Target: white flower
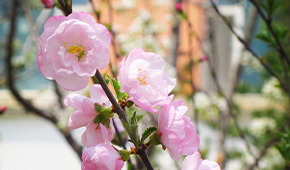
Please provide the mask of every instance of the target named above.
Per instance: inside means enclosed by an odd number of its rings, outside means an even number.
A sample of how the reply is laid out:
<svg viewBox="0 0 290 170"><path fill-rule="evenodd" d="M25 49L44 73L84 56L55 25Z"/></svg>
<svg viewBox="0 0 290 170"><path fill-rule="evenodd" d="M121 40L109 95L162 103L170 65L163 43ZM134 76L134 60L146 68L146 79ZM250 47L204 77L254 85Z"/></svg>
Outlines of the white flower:
<svg viewBox="0 0 290 170"><path fill-rule="evenodd" d="M268 130L274 130L276 127L276 123L274 119L267 117L260 117L262 118L257 118L253 119L249 126L249 132L254 135L256 136L260 136L266 132Z"/></svg>

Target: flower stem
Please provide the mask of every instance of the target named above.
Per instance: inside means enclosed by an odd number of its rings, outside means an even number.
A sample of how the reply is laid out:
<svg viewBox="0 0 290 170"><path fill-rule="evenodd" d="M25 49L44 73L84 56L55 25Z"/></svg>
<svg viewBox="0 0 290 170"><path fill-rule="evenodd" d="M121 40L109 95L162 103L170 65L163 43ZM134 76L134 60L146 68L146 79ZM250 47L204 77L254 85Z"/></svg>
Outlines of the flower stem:
<svg viewBox="0 0 290 170"><path fill-rule="evenodd" d="M114 96L107 85L101 74L97 68L97 70L95 76L98 80L103 89L113 106L120 119L121 119L126 122L129 123L127 119L126 115L124 111L120 106L116 100ZM140 157L147 169L148 170L154 170L145 151L148 148L144 145L143 144L141 148L136 147L137 151L136 152Z"/></svg>

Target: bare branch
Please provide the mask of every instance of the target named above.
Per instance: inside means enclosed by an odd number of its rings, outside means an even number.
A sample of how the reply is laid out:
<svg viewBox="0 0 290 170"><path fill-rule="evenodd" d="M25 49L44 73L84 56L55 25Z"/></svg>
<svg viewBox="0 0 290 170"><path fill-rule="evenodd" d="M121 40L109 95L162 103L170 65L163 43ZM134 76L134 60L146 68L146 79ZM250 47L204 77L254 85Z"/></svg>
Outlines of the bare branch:
<svg viewBox="0 0 290 170"><path fill-rule="evenodd" d="M246 42L243 38L239 36L233 28L231 24L229 22L226 17L222 15L218 9L216 4L212 1L214 0L210 0L212 6L217 13L219 15L230 30L243 45L244 45L245 49L247 49L260 63L270 75L276 78L284 89L286 89L286 87L284 83L283 83L279 77L268 65L262 58L258 56Z"/></svg>
<svg viewBox="0 0 290 170"><path fill-rule="evenodd" d="M262 18L266 24L276 42L278 46L278 49L277 49L280 54L286 61L289 66L290 66L290 61L280 41L272 26L272 19L270 18L266 18L266 16L265 16L257 2L254 0L249 0L256 8L259 14Z"/></svg>
<svg viewBox="0 0 290 170"><path fill-rule="evenodd" d="M101 74L97 68L96 74L95 75L103 89L113 106L115 110L119 117L119 118L128 123L128 121L125 112L120 106L116 100L114 96L107 85ZM143 144L139 147L136 147L137 151L136 152L142 160L147 169L148 170L154 170L145 151L146 151L147 147Z"/></svg>
<svg viewBox="0 0 290 170"><path fill-rule="evenodd" d="M12 47L13 40L14 34L15 36L16 29L17 9L19 5L19 1L17 0L13 0L12 8L11 13L10 27L8 36L7 40L6 49L7 49L5 58L7 73L7 78L6 76L7 82L7 86L11 92L12 94L21 105L28 111L30 111L39 116L47 120L56 125L58 122L57 118L52 114L50 113L46 113L43 111L35 107L28 101L23 98L18 91L15 86L14 75L13 77L14 69L11 60L12 60L13 52L13 45ZM74 140L69 132L69 131L60 130L60 131L64 136L67 141L75 151L78 155L81 160L82 149L82 146L78 145L76 141Z"/></svg>

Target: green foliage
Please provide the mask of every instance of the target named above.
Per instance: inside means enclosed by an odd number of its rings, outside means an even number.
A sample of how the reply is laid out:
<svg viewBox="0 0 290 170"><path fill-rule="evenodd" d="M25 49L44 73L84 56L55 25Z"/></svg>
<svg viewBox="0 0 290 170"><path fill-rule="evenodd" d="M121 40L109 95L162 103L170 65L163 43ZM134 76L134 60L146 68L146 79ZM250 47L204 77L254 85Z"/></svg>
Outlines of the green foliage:
<svg viewBox="0 0 290 170"><path fill-rule="evenodd" d="M128 151L124 149L125 150L122 150L118 151L121 156L121 158L124 162L129 160L130 157L129 157L131 153Z"/></svg>
<svg viewBox="0 0 290 170"><path fill-rule="evenodd" d="M269 18L272 18L273 14L275 11L276 10L283 4L282 1L278 0L266 0L266 2L260 1L259 2L260 6L264 9L267 14L268 19Z"/></svg>
<svg viewBox="0 0 290 170"><path fill-rule="evenodd" d="M131 118L130 121L130 126L132 133L132 134L131 138L135 138L133 139L137 142L136 143L140 144L139 139L138 127L136 115L136 111Z"/></svg>
<svg viewBox="0 0 290 170"><path fill-rule="evenodd" d="M160 141L160 136L157 135L156 130L149 138L148 144L149 143L154 146L156 146L162 143Z"/></svg>
<svg viewBox="0 0 290 170"><path fill-rule="evenodd" d="M103 24L110 32L112 29L112 25L108 23L103 23Z"/></svg>
<svg viewBox="0 0 290 170"><path fill-rule="evenodd" d="M289 128L286 128L285 133L281 133L281 132L276 133L276 135L282 140L277 144L275 146L280 153L283 157L288 165L289 163L290 165L290 132Z"/></svg>
<svg viewBox="0 0 290 170"><path fill-rule="evenodd" d="M148 127L143 133L142 135L141 142L142 143L154 132L158 129L155 127Z"/></svg>
<svg viewBox="0 0 290 170"><path fill-rule="evenodd" d="M125 103L126 99L127 98L130 96L128 94L124 92L120 92L120 84L116 79L111 77L108 75L107 76L110 82L114 88L115 92L116 92L117 98L119 101L124 101Z"/></svg>

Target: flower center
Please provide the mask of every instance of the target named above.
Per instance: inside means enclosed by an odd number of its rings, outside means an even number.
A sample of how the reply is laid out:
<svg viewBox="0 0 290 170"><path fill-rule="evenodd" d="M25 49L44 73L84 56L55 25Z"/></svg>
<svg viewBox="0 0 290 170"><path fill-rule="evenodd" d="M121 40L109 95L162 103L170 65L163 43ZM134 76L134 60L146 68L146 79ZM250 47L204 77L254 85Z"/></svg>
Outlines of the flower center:
<svg viewBox="0 0 290 170"><path fill-rule="evenodd" d="M78 60L79 62L84 55L85 53L85 50L82 46L78 45L72 45L68 47L67 51L68 53L76 55L78 58ZM64 48L65 48L67 47L66 42L64 42Z"/></svg>
<svg viewBox="0 0 290 170"><path fill-rule="evenodd" d="M138 76L137 78L139 81L141 86L143 84L146 85L147 84L146 81L143 80L147 77L145 75L141 80Z"/></svg>
<svg viewBox="0 0 290 170"><path fill-rule="evenodd" d="M143 78L137 77L138 80L139 80L140 83L140 85L144 84L144 85L147 85L146 81L144 80L146 77L144 74L141 74L141 76ZM140 71L142 70L140 68L138 69ZM142 76L143 76L143 77Z"/></svg>

